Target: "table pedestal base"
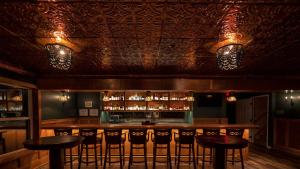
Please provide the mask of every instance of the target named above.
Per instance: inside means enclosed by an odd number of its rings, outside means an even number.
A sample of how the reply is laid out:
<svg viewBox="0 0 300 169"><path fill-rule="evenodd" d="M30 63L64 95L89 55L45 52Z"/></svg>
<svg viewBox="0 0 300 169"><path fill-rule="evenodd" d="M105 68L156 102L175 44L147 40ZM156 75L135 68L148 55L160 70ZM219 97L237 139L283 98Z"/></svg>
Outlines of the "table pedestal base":
<svg viewBox="0 0 300 169"><path fill-rule="evenodd" d="M49 150L49 169L64 169L64 159L63 155L64 157L63 149L59 148L53 148Z"/></svg>
<svg viewBox="0 0 300 169"><path fill-rule="evenodd" d="M221 148L215 148L215 152L214 165L214 169L225 169L226 167L225 153L225 149Z"/></svg>

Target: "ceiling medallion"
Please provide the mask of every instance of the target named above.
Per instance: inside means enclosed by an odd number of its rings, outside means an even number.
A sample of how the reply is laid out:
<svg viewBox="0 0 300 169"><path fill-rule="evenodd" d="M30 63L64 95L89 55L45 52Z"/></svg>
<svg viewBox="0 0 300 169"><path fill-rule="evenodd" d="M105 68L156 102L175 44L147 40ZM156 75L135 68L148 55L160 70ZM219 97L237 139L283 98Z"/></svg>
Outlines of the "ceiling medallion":
<svg viewBox="0 0 300 169"><path fill-rule="evenodd" d="M233 70L238 69L241 63L244 53L243 45L239 42L239 38L240 40L242 36L239 32L238 28L240 12L240 7L238 6L233 6L228 12L223 21L222 22L222 28L219 36L219 40L222 41L227 41L227 43L222 46L218 48L216 54L218 67L222 70Z"/></svg>
<svg viewBox="0 0 300 169"><path fill-rule="evenodd" d="M71 66L72 53L72 49L69 48L63 45L56 43L52 44L47 44L46 43L45 48L47 51L49 58L50 65L54 68L62 70L68 70Z"/></svg>

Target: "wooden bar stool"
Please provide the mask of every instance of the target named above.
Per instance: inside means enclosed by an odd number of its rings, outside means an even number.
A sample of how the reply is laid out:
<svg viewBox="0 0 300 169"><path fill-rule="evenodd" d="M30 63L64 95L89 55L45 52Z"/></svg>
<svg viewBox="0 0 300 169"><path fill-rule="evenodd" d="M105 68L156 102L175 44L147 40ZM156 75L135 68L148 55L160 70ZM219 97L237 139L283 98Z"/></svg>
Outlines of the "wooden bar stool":
<svg viewBox="0 0 300 169"><path fill-rule="evenodd" d="M157 161L156 158L156 154L157 149L167 149L167 163L169 168L172 169L171 155L170 150L170 143L172 140L172 129L154 129L154 133L151 134L151 139L153 143L153 169L155 169L156 162L164 162L166 161Z"/></svg>
<svg viewBox="0 0 300 169"><path fill-rule="evenodd" d="M79 129L79 135L83 137L84 137L84 139L81 145L79 160L78 169L80 169L81 165L81 162L86 164L87 166L90 163L95 163L96 169L98 169L97 156L97 141L98 143L97 136L97 129ZM89 149L94 149L94 161L89 161ZM83 151L85 148L86 154L86 161L83 161L82 158ZM91 145L93 146L90 146Z"/></svg>
<svg viewBox="0 0 300 169"><path fill-rule="evenodd" d="M111 149L119 149L119 155L118 153L119 159L119 161L114 161L114 163L116 162L120 162L120 168L122 169L125 161L124 154L125 156L125 146L124 144L126 139L126 135L122 134L122 129L115 129L105 128L104 131L106 146L105 150L104 167L102 168L106 169L107 156L109 156L109 164L112 163L110 159L111 159Z"/></svg>
<svg viewBox="0 0 300 169"><path fill-rule="evenodd" d="M143 149L144 151L144 161L140 161L145 163L145 169L147 169L148 168L147 163L147 143L149 139L149 137L147 133L147 129L146 128L144 129L129 129L128 139L131 144L130 145L130 155L129 160L128 169L130 169L131 166L134 161L133 160L133 150L136 149ZM135 163L137 163L136 161Z"/></svg>
<svg viewBox="0 0 300 169"><path fill-rule="evenodd" d="M192 154L194 169L196 169L195 153L194 146L194 138L196 133L196 129L179 129L179 133L174 133L175 145L175 166L177 162L177 169L179 169L181 160L180 158L181 156L181 149L188 149L189 151L189 163L190 165L191 157L191 151L192 149ZM184 146L184 145L188 145L189 146Z"/></svg>
<svg viewBox="0 0 300 169"><path fill-rule="evenodd" d="M232 164L233 166L235 162L241 162L242 169L244 169L244 164L243 157L242 148L239 149L240 156L240 160L235 160L235 150L237 149L231 149L232 151L232 159L230 160L227 159L228 149L226 149L226 157L227 161L232 162ZM244 129L239 129L227 128L226 131L226 135L229 136L235 136L241 138L243 138Z"/></svg>
<svg viewBox="0 0 300 169"><path fill-rule="evenodd" d="M212 147L207 147L203 146L202 157L202 169L206 168L205 167L205 162L209 162L212 163L213 149ZM220 135L220 129L208 129L204 128L203 131L202 135L205 136L216 136ZM205 160L205 149L208 148L210 149L210 160ZM199 156L199 148L200 144L198 142L197 149L197 162L198 164Z"/></svg>
<svg viewBox="0 0 300 169"><path fill-rule="evenodd" d="M59 136L72 135L72 129L54 129L54 132L55 136ZM66 149L63 150L64 154L64 164L69 163L70 163L70 168L72 169L73 167L73 161L72 152L72 148L69 148L70 154L69 158L70 158L68 162L66 159L67 155L66 153Z"/></svg>

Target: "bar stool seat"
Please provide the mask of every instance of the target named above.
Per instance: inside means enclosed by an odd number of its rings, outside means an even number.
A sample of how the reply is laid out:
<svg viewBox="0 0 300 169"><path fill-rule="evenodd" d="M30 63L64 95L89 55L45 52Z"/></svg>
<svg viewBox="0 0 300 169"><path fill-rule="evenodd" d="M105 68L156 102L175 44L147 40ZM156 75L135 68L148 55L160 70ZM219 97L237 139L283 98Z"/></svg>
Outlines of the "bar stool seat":
<svg viewBox="0 0 300 169"><path fill-rule="evenodd" d="M123 134L121 129L105 128L104 131L106 146L105 150L104 167L102 168L106 169L107 158L109 158L109 164L113 162L111 160L111 149L118 149L119 151L119 155L118 153L119 159L119 161L114 161L113 163L118 162L120 163L120 168L122 169L124 165L125 161L125 146L124 144L126 140L126 135Z"/></svg>
<svg viewBox="0 0 300 169"><path fill-rule="evenodd" d="M59 136L72 135L72 129L54 129L54 132L55 136ZM70 152L69 160L66 160L67 155L66 153L66 149L64 149L64 164L69 163L70 163L70 168L72 169L73 167L73 161L74 161L72 153L72 148L69 148L69 154Z"/></svg>
<svg viewBox="0 0 300 169"><path fill-rule="evenodd" d="M212 163L213 159L212 161L213 155L213 148L211 147L205 147L204 145L202 153L202 169L206 168L205 167L205 162L207 162ZM202 135L207 136L216 136L220 135L220 130L218 129L208 129L204 128L203 131ZM210 149L210 158L209 160L205 160L205 149L208 148ZM198 143L197 148L197 164L199 160L199 150L200 144L197 142Z"/></svg>
<svg viewBox="0 0 300 169"><path fill-rule="evenodd" d="M196 133L196 129L179 129L179 133L174 133L175 145L175 166L177 162L177 169L179 169L181 160L180 158L181 156L181 149L188 149L189 151L189 155L188 153L189 159L189 163L190 165L191 157L191 152L192 150L192 154L194 169L196 169L196 165L194 147L194 138ZM186 145L188 146L185 146Z"/></svg>
<svg viewBox="0 0 300 169"><path fill-rule="evenodd" d="M128 169L130 169L131 165L134 163L141 163L139 162L134 162L133 159L133 150L136 149L143 149L144 151L144 161L140 161L145 163L145 169L147 169L148 168L147 163L147 143L149 139L149 134L147 133L147 129L129 129L128 138L129 142L131 143L130 146L130 155L129 160Z"/></svg>
<svg viewBox="0 0 300 169"><path fill-rule="evenodd" d="M156 154L157 149L167 149L167 163L169 168L172 169L171 155L170 150L170 143L172 140L172 129L154 129L154 133L151 134L151 139L153 143L153 169L155 169L156 165L156 162L163 162L161 161L157 161L156 158L157 152Z"/></svg>
<svg viewBox="0 0 300 169"><path fill-rule="evenodd" d="M235 150L237 149L231 149L232 151L232 159L230 160L227 159L228 155L228 150L230 149L226 149L226 156L225 154L227 161L232 162L232 164L233 166L235 162L241 162L242 169L244 169L244 164L243 157L242 148L240 148L239 151L240 155L240 159L239 160L235 160ZM227 128L226 131L226 135L229 136L235 136L241 138L243 137L244 129L239 129Z"/></svg>
<svg viewBox="0 0 300 169"><path fill-rule="evenodd" d="M78 169L80 169L81 165L81 162L86 164L87 165L90 163L95 163L95 165L96 169L98 169L97 150L97 142L98 144L100 140L102 143L101 139L98 137L97 139L97 129L79 129L79 135L83 137L84 137L84 139L81 145L81 147L80 151ZM89 157L89 149L94 149L94 161L88 161ZM83 151L85 148L86 154L86 161L83 161L82 158ZM101 154L100 156L102 156ZM91 145L93 146L90 146Z"/></svg>

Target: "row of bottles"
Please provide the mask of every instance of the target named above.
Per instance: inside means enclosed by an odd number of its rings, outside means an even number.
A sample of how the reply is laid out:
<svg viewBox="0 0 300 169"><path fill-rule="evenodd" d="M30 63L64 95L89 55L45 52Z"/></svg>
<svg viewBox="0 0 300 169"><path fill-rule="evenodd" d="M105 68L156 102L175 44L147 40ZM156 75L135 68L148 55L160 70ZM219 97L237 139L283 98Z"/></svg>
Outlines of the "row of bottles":
<svg viewBox="0 0 300 169"><path fill-rule="evenodd" d="M104 110L125 110L124 107L125 106L104 106L104 108L103 106Z"/></svg>
<svg viewBox="0 0 300 169"><path fill-rule="evenodd" d="M131 96L128 97L128 100L139 101L144 101L145 99L145 97L137 95L136 93L135 95Z"/></svg>
<svg viewBox="0 0 300 169"><path fill-rule="evenodd" d="M134 106L130 106L126 107L126 110L147 110L146 107L147 106L135 105Z"/></svg>

